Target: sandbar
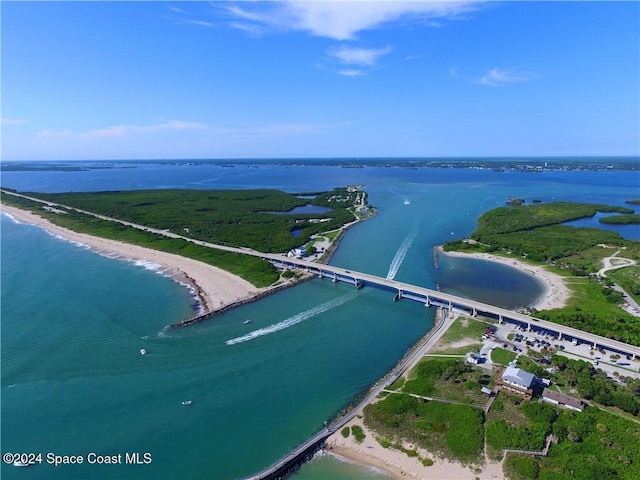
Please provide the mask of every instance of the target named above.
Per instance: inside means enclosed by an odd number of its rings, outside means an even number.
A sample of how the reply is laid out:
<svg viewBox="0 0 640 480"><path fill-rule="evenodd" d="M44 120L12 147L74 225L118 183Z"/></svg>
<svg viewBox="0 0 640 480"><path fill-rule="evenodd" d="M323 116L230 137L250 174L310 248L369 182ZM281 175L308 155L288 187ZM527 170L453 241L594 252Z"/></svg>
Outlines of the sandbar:
<svg viewBox="0 0 640 480"><path fill-rule="evenodd" d="M7 214L16 221L34 225L42 228L49 233L60 238L89 248L99 254L139 264L154 264L158 272L191 289L199 304L200 313L206 313L239 301L252 298L264 289L259 289L247 281L220 268L195 260L178 255L77 232L58 226L33 212L0 203L1 212Z"/></svg>

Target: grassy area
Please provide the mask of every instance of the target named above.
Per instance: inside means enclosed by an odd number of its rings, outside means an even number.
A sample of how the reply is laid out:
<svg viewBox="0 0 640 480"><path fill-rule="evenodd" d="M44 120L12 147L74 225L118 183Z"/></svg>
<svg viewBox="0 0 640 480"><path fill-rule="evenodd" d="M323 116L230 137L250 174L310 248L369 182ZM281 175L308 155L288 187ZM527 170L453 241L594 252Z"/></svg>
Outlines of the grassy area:
<svg viewBox="0 0 640 480"><path fill-rule="evenodd" d="M480 320L474 319L467 317L461 316L456 318L449 328L431 350L433 353L457 355L464 355L469 352L479 351L482 345L479 341L480 338L490 324Z"/></svg>
<svg viewBox="0 0 640 480"><path fill-rule="evenodd" d="M607 272L607 277L620 286L630 295L634 298L637 303L640 303L640 266L633 266ZM624 252L620 254L624 256Z"/></svg>
<svg viewBox="0 0 640 480"><path fill-rule="evenodd" d="M540 312L536 315L543 319L569 326L634 345L640 345L640 319L625 312L616 304L611 302L608 294L609 290L588 278L572 278L570 285L573 294L568 303L564 308Z"/></svg>
<svg viewBox="0 0 640 480"><path fill-rule="evenodd" d="M516 352L510 351L499 347L495 347L491 352L491 359L492 363L504 366L507 366L511 361L515 359L517 355Z"/></svg>
<svg viewBox="0 0 640 480"><path fill-rule="evenodd" d="M483 321L462 316L458 316L440 339L439 343L448 344L454 343L461 340L470 338L477 339L481 337L482 335L491 324Z"/></svg>
<svg viewBox="0 0 640 480"><path fill-rule="evenodd" d="M483 370L466 364L463 359L446 359L429 357L422 360L411 372L409 378L398 391L408 393L471 404L477 404L484 405L487 400L486 396L480 392L482 386L493 386L493 378Z"/></svg>

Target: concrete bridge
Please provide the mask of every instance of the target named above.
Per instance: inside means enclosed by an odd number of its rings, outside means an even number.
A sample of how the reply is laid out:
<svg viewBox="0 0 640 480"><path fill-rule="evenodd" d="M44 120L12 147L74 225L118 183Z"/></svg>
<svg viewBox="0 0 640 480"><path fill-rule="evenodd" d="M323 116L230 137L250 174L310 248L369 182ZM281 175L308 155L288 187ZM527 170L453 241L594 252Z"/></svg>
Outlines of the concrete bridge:
<svg viewBox="0 0 640 480"><path fill-rule="evenodd" d="M394 292L394 300L399 300L404 298L423 303L427 307L436 306L451 310L456 309L472 316L481 315L495 318L500 322L516 323L530 331L538 331L560 339L589 344L594 349L603 349L635 359L640 357L640 347L621 342L502 308L453 295L364 273L275 254L265 254L249 248L230 247L194 239L164 230L156 229L87 211L81 209L39 199L14 192L0 189L4 194L22 197L50 207L76 211L102 219L119 223L138 229L174 238L179 238L203 246L262 258L271 262L278 268L301 268L321 278L328 278L332 280L351 283L358 289L366 284Z"/></svg>
<svg viewBox="0 0 640 480"><path fill-rule="evenodd" d="M335 282L345 282L353 284L357 289L367 285L390 291L394 295L393 300L407 299L423 303L426 307L435 306L451 310L455 309L471 316L480 315L496 319L500 322L514 323L525 328L529 331L540 332L560 340L566 340L589 344L594 349L601 349L627 356L634 359L640 358L640 347L607 338L570 327L543 320L532 316L446 293L365 273L328 265L324 265L293 258L287 258L277 255L262 255L262 257L280 268L300 268L321 278L328 278Z"/></svg>

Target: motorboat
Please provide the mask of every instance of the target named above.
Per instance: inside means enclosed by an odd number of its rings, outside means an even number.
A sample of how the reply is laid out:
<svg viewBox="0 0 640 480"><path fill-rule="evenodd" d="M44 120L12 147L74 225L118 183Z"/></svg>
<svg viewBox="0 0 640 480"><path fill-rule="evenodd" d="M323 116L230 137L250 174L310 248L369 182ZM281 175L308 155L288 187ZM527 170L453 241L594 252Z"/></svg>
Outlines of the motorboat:
<svg viewBox="0 0 640 480"><path fill-rule="evenodd" d="M25 462L21 460L18 459L13 462L13 466L18 467L27 467L32 465L32 462Z"/></svg>
<svg viewBox="0 0 640 480"><path fill-rule="evenodd" d="M147 353L147 351L143 348L140 349L140 354L142 355L146 355Z"/></svg>
<svg viewBox="0 0 640 480"><path fill-rule="evenodd" d="M191 400L186 400L181 402L183 406L184 405L190 405L194 402Z"/></svg>
<svg viewBox="0 0 640 480"><path fill-rule="evenodd" d="M242 323L247 324L249 324L253 322L251 321L253 320L247 319Z"/></svg>

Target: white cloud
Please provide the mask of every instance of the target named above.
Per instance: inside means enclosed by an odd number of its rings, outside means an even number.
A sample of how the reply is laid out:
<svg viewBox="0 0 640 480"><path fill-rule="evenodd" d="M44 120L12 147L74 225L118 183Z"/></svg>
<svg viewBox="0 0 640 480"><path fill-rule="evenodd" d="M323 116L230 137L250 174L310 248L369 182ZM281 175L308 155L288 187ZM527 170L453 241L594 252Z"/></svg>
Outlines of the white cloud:
<svg viewBox="0 0 640 480"><path fill-rule="evenodd" d="M334 129L350 125L350 122L308 123L272 123L248 125L237 127L216 127L197 122L181 121L173 121L150 125L119 125L83 131L67 131L44 130L38 133L38 139L43 140L67 139L89 141L102 141L119 140L138 141L144 139L148 140L153 135L164 140L171 134L192 135L197 132L199 139L206 141L215 138L224 137L228 139L254 137L280 137L322 134Z"/></svg>
<svg viewBox="0 0 640 480"><path fill-rule="evenodd" d="M346 69L344 70L340 70L337 72L341 75L346 76L353 78L354 78L365 75L365 72L361 70L355 69Z"/></svg>
<svg viewBox="0 0 640 480"><path fill-rule="evenodd" d="M451 18L474 9L479 1L395 1L355 0L349 1L310 1L286 0L279 2L271 2L240 6L234 5L222 7L235 19L241 19L242 23L235 22L229 26L237 28L241 25L246 29L246 21L276 30L291 30L308 32L313 35L342 41L354 39L359 32L369 30L396 21L421 21L428 25L433 25L436 18Z"/></svg>
<svg viewBox="0 0 640 480"><path fill-rule="evenodd" d="M0 124L4 126L7 125L17 125L29 123L29 121L25 120L9 118L5 117L1 117L0 120Z"/></svg>
<svg viewBox="0 0 640 480"><path fill-rule="evenodd" d="M337 59L342 63L349 64L367 66L374 66L379 58L393 51L390 45L383 48L359 48L343 46L340 47L335 47L326 51L328 55Z"/></svg>
<svg viewBox="0 0 640 480"><path fill-rule="evenodd" d="M520 72L514 68L493 68L477 81L478 84L486 86L501 86L509 84L525 82L531 80L531 77Z"/></svg>
<svg viewBox="0 0 640 480"><path fill-rule="evenodd" d="M80 132L68 131L43 130L37 135L41 138L51 138L55 137L60 138L75 138L87 140L92 140L108 138L123 138L140 134L151 134L159 132L194 130L200 130L208 128L206 125L196 122L174 121L169 121L163 123L143 126L131 125L122 125L112 126Z"/></svg>

